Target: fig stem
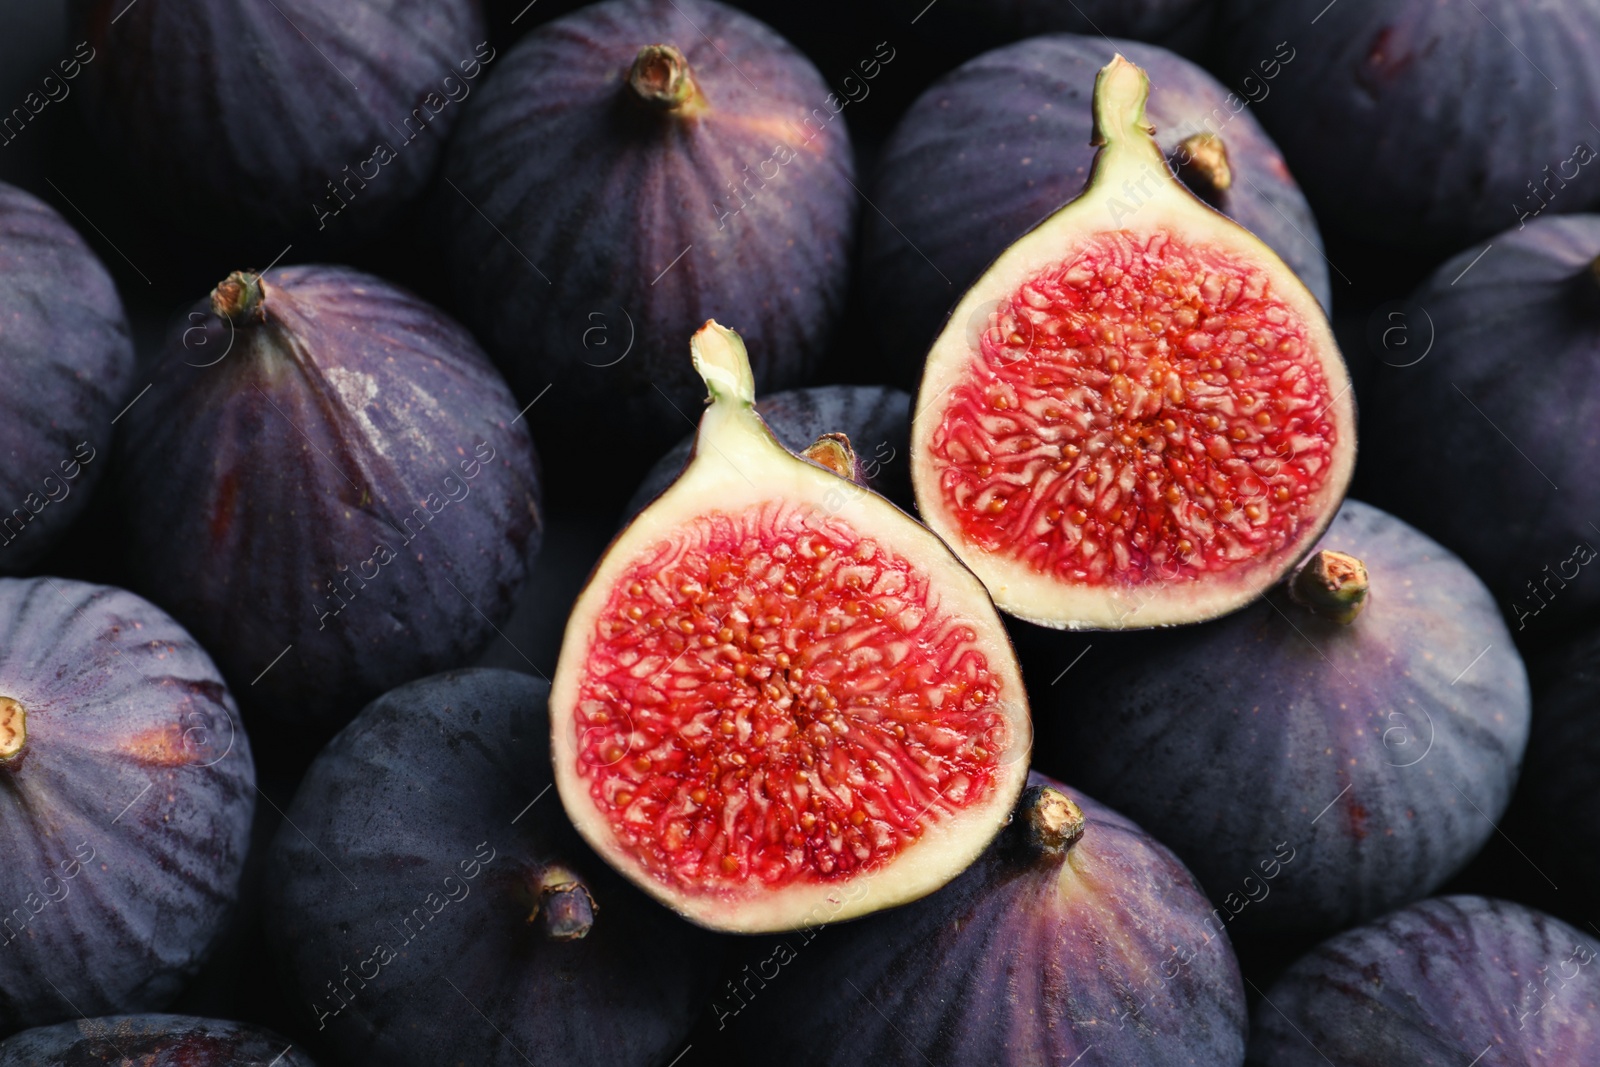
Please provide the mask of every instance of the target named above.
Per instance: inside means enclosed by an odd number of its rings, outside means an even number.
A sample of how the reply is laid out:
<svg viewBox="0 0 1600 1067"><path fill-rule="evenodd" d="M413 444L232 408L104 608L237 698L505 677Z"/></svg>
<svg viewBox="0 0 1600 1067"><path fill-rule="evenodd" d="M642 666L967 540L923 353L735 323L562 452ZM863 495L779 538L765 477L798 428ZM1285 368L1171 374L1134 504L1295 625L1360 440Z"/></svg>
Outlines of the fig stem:
<svg viewBox="0 0 1600 1067"><path fill-rule="evenodd" d="M1361 560L1348 554L1324 549L1314 554L1292 579L1289 588L1290 598L1320 616L1342 624L1349 624L1361 613L1367 602L1370 590L1368 573Z"/></svg>
<svg viewBox="0 0 1600 1067"><path fill-rule="evenodd" d="M1049 858L1064 856L1076 842L1082 838L1086 828L1086 818L1080 807L1066 794L1050 786L1035 786L1025 790L1021 799L1028 843L1040 857Z"/></svg>
<svg viewBox="0 0 1600 1067"><path fill-rule="evenodd" d="M628 73L627 85L635 99L651 109L678 114L691 114L704 105L705 101L687 59L677 47L669 44L650 44L640 49Z"/></svg>
<svg viewBox="0 0 1600 1067"><path fill-rule="evenodd" d="M242 325L251 320L260 321L264 318L264 287L260 275L252 272L234 271L211 292L212 309L216 315L238 325Z"/></svg>
<svg viewBox="0 0 1600 1067"><path fill-rule="evenodd" d="M535 889L535 905L527 921L533 923L543 918L542 931L547 939L557 941L572 941L584 938L592 928L598 907L587 887L575 872L561 864L551 864L541 871Z"/></svg>
<svg viewBox="0 0 1600 1067"><path fill-rule="evenodd" d="M1161 156L1153 140L1154 128L1145 118L1145 107L1149 92L1149 81L1146 73L1119 53L1097 73L1093 103L1094 126L1092 144L1109 149L1133 148L1142 144Z"/></svg>
<svg viewBox="0 0 1600 1067"><path fill-rule="evenodd" d="M803 451L802 456L830 470L844 478L856 482L860 481L857 457L846 434L840 433L825 433Z"/></svg>
<svg viewBox="0 0 1600 1067"><path fill-rule="evenodd" d="M726 402L753 407L755 398L755 383L746 348L738 334L710 319L691 338L691 354L694 367L707 386L713 403Z"/></svg>
<svg viewBox="0 0 1600 1067"><path fill-rule="evenodd" d="M22 704L13 698L0 695L0 767L14 766L19 763L27 742L26 711Z"/></svg>
<svg viewBox="0 0 1600 1067"><path fill-rule="evenodd" d="M1220 136L1207 132L1192 135L1180 143L1175 154L1177 171L1183 180L1204 197L1213 198L1229 190L1232 184L1231 167L1225 143Z"/></svg>

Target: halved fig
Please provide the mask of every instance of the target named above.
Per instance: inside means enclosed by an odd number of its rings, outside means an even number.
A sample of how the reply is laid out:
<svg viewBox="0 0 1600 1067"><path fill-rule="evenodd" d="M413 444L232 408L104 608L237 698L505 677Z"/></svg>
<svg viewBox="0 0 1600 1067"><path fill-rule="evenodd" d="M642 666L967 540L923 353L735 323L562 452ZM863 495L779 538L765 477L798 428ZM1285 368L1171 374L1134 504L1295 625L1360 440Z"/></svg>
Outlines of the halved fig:
<svg viewBox="0 0 1600 1067"><path fill-rule="evenodd" d="M920 513L984 581L1001 610L1053 628L1131 628L1192 622L1219 616L1254 599L1302 558L1338 509L1353 470L1355 413L1346 369L1318 301L1271 249L1189 192L1171 173L1143 113L1149 85L1145 72L1119 55L1097 77L1094 96L1095 162L1085 191L1007 249L963 297L928 355L912 433L912 476Z"/></svg>
<svg viewBox="0 0 1600 1067"><path fill-rule="evenodd" d="M1012 648L983 585L937 537L874 493L780 446L754 409L754 381L739 336L709 321L691 340L693 363L711 393L691 460L677 481L625 528L598 564L569 619L550 697L555 778L567 814L590 844L623 874L684 917L710 928L743 932L779 931L836 921L916 899L938 888L973 862L1003 824L1024 783L1031 739L1026 697Z"/></svg>

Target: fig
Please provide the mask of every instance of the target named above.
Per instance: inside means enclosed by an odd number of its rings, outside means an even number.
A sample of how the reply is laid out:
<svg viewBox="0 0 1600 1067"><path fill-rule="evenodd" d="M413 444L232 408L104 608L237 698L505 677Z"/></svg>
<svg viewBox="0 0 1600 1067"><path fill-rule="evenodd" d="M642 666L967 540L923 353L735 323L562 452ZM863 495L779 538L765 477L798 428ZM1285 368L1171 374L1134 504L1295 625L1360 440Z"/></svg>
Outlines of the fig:
<svg viewBox="0 0 1600 1067"><path fill-rule="evenodd" d="M493 54L477 0L277 0L265 6L236 0L140 0L74 0L93 55L83 68L83 105L90 127L106 148L170 215L189 220L189 226L275 253L280 242L310 240L325 251L377 233L424 190L442 153L444 142Z"/></svg>
<svg viewBox="0 0 1600 1067"><path fill-rule="evenodd" d="M1600 215L1542 218L1474 247L1443 264L1403 305L1380 320L1384 330L1399 329L1408 345L1377 367L1363 420L1376 462L1363 471L1362 493L1433 535L1464 558L1496 594L1519 639L1560 630L1600 608L1600 567L1589 566L1600 552L1600 483L1593 475L1592 458L1600 447L1600 376L1595 373L1600 337Z"/></svg>
<svg viewBox="0 0 1600 1067"><path fill-rule="evenodd" d="M1531 7L1521 0L1475 0L1467 5L1424 0L1344 0L1331 7L1323 0L1223 0L1220 17L1224 76L1255 75L1254 108L1301 181L1319 219L1338 232L1399 249L1453 251L1531 216L1592 209L1600 199L1600 167L1593 166L1600 138L1589 122L1600 108L1600 81L1592 77L1594 42L1600 35L1600 8L1587 3ZM1264 84L1260 64L1287 44L1298 56L1280 79Z"/></svg>
<svg viewBox="0 0 1600 1067"><path fill-rule="evenodd" d="M1089 1067L1208 1065L1238 1067L1246 1053L1247 1017L1243 987L1233 950L1189 872L1165 847L1127 818L1066 786L1034 772L1011 824L972 867L939 893L899 911L866 919L846 930L808 931L783 939L767 957L781 972L760 964L742 984L729 983L712 1004L720 1025L750 1010L735 1032L753 1043L746 1061L823 1067L866 1063L941 1067L981 1063L1001 1067L1044 1064Z"/></svg>
<svg viewBox="0 0 1600 1067"><path fill-rule="evenodd" d="M1570 643L1530 662L1534 696L1534 716L1523 783L1518 802L1523 821L1538 829L1547 846L1544 853L1588 890L1588 900L1600 891L1600 631L1590 630Z"/></svg>
<svg viewBox="0 0 1600 1067"><path fill-rule="evenodd" d="M1600 942L1568 924L1520 904L1476 896L1450 896L1420 902L1333 938L1293 965L1269 990L1257 1006L1248 1062L1255 1067L1352 1067L1369 1064L1584 1064L1600 1062L1600 1033L1594 1022L1600 1010Z"/></svg>
<svg viewBox="0 0 1600 1067"><path fill-rule="evenodd" d="M762 393L801 385L819 360L844 300L855 211L853 159L844 120L825 104L830 91L810 62L762 23L711 0L607 0L536 28L509 51L480 97L471 103L447 157L443 192L446 255L464 316L527 402L550 386L547 451L571 450L572 462L593 469L597 449L613 448L625 464L670 448L700 399L699 382L680 361L682 340L710 316L743 324L757 354L754 370ZM599 441L591 430L603 412L608 432Z"/></svg>
<svg viewBox="0 0 1600 1067"><path fill-rule="evenodd" d="M154 370L154 385L123 417L125 459L118 492L131 534L135 580L213 649L236 690L250 693L249 711L330 734L365 701L398 683L470 660L509 613L541 533L536 462L526 423L507 387L469 333L433 307L371 275L339 267L299 266L231 275L172 332Z"/></svg>
<svg viewBox="0 0 1600 1067"><path fill-rule="evenodd" d="M1355 418L1347 373L1322 308L1274 252L1188 191L1175 177L1145 118L1146 73L1118 54L1096 77L1094 97L1095 164L1085 191L1006 249L962 297L927 357L912 430L912 478L920 515L978 573L1002 611L1052 628L1133 628L1201 621L1249 603L1303 557L1335 513L1355 464Z"/></svg>
<svg viewBox="0 0 1600 1067"><path fill-rule="evenodd" d="M89 1018L30 1029L0 1043L0 1067L121 1067L125 1064L137 1064L141 1067L316 1067L311 1059L286 1039L271 1031L254 1025L188 1016L151 1014Z"/></svg>
<svg viewBox="0 0 1600 1067"><path fill-rule="evenodd" d="M1168 163L1193 192L1257 235L1285 259L1326 309L1331 303L1329 275L1316 222L1276 148L1248 110L1237 110L1238 98L1199 67L1154 45L1057 34L994 50L950 72L920 96L894 130L877 167L872 196L884 214L871 213L864 227L862 287L875 316L876 338L897 370L915 374L950 308L953 294L971 285L1008 245L1081 191L1094 159L1089 103L1096 72L1115 49L1151 73L1147 114ZM974 334L987 323L964 323ZM1130 214L1135 200L1123 193Z"/></svg>
<svg viewBox="0 0 1600 1067"><path fill-rule="evenodd" d="M771 394L757 401L755 409L779 443L798 454L829 433L845 434L856 457L860 483L905 509L912 507L907 457L912 398L903 391L889 387L865 385L834 385L804 388ZM693 451L694 437L690 435L673 448L649 471L625 510L629 516L635 515L671 484L686 465Z"/></svg>
<svg viewBox="0 0 1600 1067"><path fill-rule="evenodd" d="M255 774L249 745L228 690L209 657L172 618L130 592L63 579L0 579L0 856L0 1033L90 1014L155 1010L168 1005L198 968L236 901L254 809Z"/></svg>
<svg viewBox="0 0 1600 1067"><path fill-rule="evenodd" d="M689 465L672 485L627 526L598 563L570 615L551 689L552 752L559 795L572 821L597 852L655 898L700 925L728 931L767 932L799 928L823 913L840 920L915 899L941 886L977 857L1007 817L1023 783L1031 735L1025 691L1007 635L982 587L938 539L875 493L782 447L755 412L751 367L739 336L709 321L691 341L693 364L710 393Z"/></svg>
<svg viewBox="0 0 1600 1067"><path fill-rule="evenodd" d="M1429 894L1480 850L1509 802L1529 730L1529 692L1523 664L1488 591L1457 558L1418 531L1368 505L1349 500L1294 581L1227 619L1183 630L1133 635L1087 654L1103 661L1075 678L1071 693L1055 697L1049 737L1041 730L1039 765L1081 782L1166 842L1195 873L1235 935L1324 934Z"/></svg>
<svg viewBox="0 0 1600 1067"><path fill-rule="evenodd" d="M0 371L8 385L0 395L0 572L21 572L40 558L82 510L106 463L110 424L124 402L134 369L134 354L127 321L111 276L76 232L50 206L19 188L0 182L0 320L6 324L0 347Z"/></svg>
<svg viewBox="0 0 1600 1067"><path fill-rule="evenodd" d="M620 879L583 845L550 795L548 682L510 671L477 669L431 676L388 692L365 708L314 761L271 848L266 879L265 925L273 951L305 1011L306 1030L340 1062L429 1067L448 1062L494 1067L540 1063L653 1065L681 1043L704 1003L721 960L714 938L673 917Z"/></svg>

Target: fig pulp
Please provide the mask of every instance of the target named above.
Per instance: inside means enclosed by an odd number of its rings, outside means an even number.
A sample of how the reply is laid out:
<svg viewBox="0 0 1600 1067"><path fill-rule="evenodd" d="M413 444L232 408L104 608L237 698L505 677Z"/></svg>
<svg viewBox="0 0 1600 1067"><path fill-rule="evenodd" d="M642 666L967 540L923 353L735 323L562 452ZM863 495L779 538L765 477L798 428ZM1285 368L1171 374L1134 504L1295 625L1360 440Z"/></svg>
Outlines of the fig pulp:
<svg viewBox="0 0 1600 1067"><path fill-rule="evenodd" d="M712 1004L720 1023L749 1048L739 1062L818 1067L878 1064L900 1067L1127 1067L1237 1067L1244 1059L1247 1017L1243 986L1229 939L1187 870L1167 849L1126 817L1035 772L1010 825L978 861L944 890L901 911L869 918L848 929L785 937L767 958L782 967L757 966L761 979L729 984Z"/></svg>
<svg viewBox="0 0 1600 1067"><path fill-rule="evenodd" d="M292 1042L270 1030L253 1025L187 1016L151 1014L86 1018L25 1031L0 1043L0 1067L234 1067L316 1067L310 1058Z"/></svg>
<svg viewBox="0 0 1600 1067"><path fill-rule="evenodd" d="M1458 559L1416 530L1368 505L1348 500L1311 559L1290 585L1222 621L1170 631L1097 637L1052 710L1038 748L1039 765L1071 778L1126 812L1178 852L1225 914L1231 935L1324 934L1431 893L1479 852L1510 800L1531 719L1526 671L1488 590ZM1279 846L1292 857L1266 879L1260 866Z"/></svg>
<svg viewBox="0 0 1600 1067"><path fill-rule="evenodd" d="M1222 615L1254 599L1301 558L1337 510L1354 463L1354 406L1344 365L1318 302L1271 250L1193 195L1173 175L1143 116L1149 84L1144 72L1118 55L1096 79L1094 105L1097 154L1086 190L1003 253L961 300L927 358L912 434L912 478L921 515L984 580L1000 609L1046 626L1124 628L1191 622Z"/></svg>
<svg viewBox="0 0 1600 1067"><path fill-rule="evenodd" d="M667 905L706 927L747 932L782 930L851 917L920 897L946 882L976 857L1004 821L1023 783L1030 740L1026 695L1009 641L980 582L930 533L874 493L781 447L754 410L754 380L739 336L709 321L692 339L693 364L711 392L690 463L678 479L622 532L595 569L568 622L552 690L552 750L561 798L578 829L613 865Z"/></svg>
<svg viewBox="0 0 1600 1067"><path fill-rule="evenodd" d="M154 372L154 385L122 419L127 458L118 487L132 533L136 579L209 645L251 712L330 734L368 700L400 682L469 661L508 616L541 534L537 464L526 424L507 386L466 330L413 295L370 275L339 267L300 266L232 275L172 333Z"/></svg>

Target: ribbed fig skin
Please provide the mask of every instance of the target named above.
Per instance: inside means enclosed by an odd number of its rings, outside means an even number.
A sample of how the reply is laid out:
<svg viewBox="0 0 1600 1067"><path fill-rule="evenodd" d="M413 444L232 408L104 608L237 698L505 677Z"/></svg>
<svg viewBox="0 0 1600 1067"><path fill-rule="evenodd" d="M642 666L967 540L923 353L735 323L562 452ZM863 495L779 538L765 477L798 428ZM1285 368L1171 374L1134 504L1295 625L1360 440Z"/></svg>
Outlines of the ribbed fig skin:
<svg viewBox="0 0 1600 1067"><path fill-rule="evenodd" d="M111 420L124 402L133 371L134 355L126 318L111 277L82 239L51 207L21 189L0 182L0 321L6 325L0 340L0 435L0 572L19 572L38 559L81 511L108 461Z"/></svg>
<svg viewBox="0 0 1600 1067"><path fill-rule="evenodd" d="M685 355L688 337L710 317L728 324L746 338L761 393L800 385L818 361L843 303L857 198L846 120L828 108L829 88L807 60L762 23L710 0L607 0L533 30L502 58L482 95L472 101L447 158L441 204L447 255L461 310L526 401L551 386L538 417L574 437L574 453L590 456L616 442L665 449L691 425L704 393ZM680 48L706 101L693 118L652 111L632 97L624 82L639 50L654 43Z"/></svg>
<svg viewBox="0 0 1600 1067"><path fill-rule="evenodd" d="M247 1024L188 1016L150 1014L99 1017L34 1028L0 1042L0 1067L119 1067L130 1062L147 1067L315 1067L313 1061L292 1042L270 1030Z"/></svg>
<svg viewBox="0 0 1600 1067"><path fill-rule="evenodd" d="M158 1009L169 1004L200 964L236 900L254 811L255 777L249 744L232 698L210 658L174 620L148 602L122 590L56 578L0 579L0 694L24 705L27 739L20 757L0 771L0 959L0 1033L91 1014Z"/></svg>
<svg viewBox="0 0 1600 1067"><path fill-rule="evenodd" d="M1463 4L1421 0L1344 0L1330 7L1325 0L1225 0L1221 9L1222 76L1229 81L1248 72L1286 40L1300 55L1255 108L1262 123L1277 140L1324 226L1391 246L1452 251L1517 223L1522 212L1583 212L1600 201L1600 136L1589 123L1600 108L1600 73L1592 59L1600 33L1600 7L1548 0L1478 0ZM1579 144L1588 145L1586 158L1572 155Z"/></svg>
<svg viewBox="0 0 1600 1067"><path fill-rule="evenodd" d="M1452 896L1423 901L1329 940L1291 967L1268 991L1257 1007L1248 1063L1253 1067L1316 1067L1375 1064L1439 1067L1477 1062L1551 1067L1600 1063L1600 944L1589 934L1535 910L1513 903L1476 896Z"/></svg>
<svg viewBox="0 0 1600 1067"><path fill-rule="evenodd" d="M1366 395L1363 430L1372 461L1362 472L1364 493L1457 551L1489 585L1519 638L1548 635L1600 606L1600 568L1590 565L1600 550L1600 480L1595 479L1593 459L1600 445L1600 281L1590 268L1600 251L1600 215L1541 218L1461 253L1441 266L1398 313L1408 346L1387 356Z"/></svg>
<svg viewBox="0 0 1600 1067"><path fill-rule="evenodd" d="M756 408L777 439L791 451L802 452L825 433L845 433L862 469L865 485L909 511L912 506L908 454L912 397L904 391L884 386L834 385L797 389L772 394L758 401ZM651 469L624 510L626 515L635 515L674 481L690 458L694 442L692 434L678 443Z"/></svg>
<svg viewBox="0 0 1600 1067"><path fill-rule="evenodd" d="M914 376L950 309L995 258L1033 226L1084 190L1093 158L1091 100L1097 71L1119 52L1148 72L1152 88L1146 112L1170 161L1179 142L1194 134L1216 132L1226 146L1234 183L1218 202L1222 211L1263 240L1287 262L1325 308L1331 304L1329 276L1316 223L1278 151L1248 110L1233 113L1228 89L1197 66L1155 45L1060 34L1029 40L988 52L951 72L923 93L902 119L881 156L870 195L883 212L870 215L864 233L862 285L880 341L900 374Z"/></svg>
<svg viewBox="0 0 1600 1067"><path fill-rule="evenodd" d="M1245 1052L1246 1016L1243 988L1231 947L1189 873L1173 854L1124 816L1035 772L1028 787L1049 786L1066 793L1086 815L1087 827L1063 860L1037 857L1019 840L1024 820L1020 815L977 862L944 889L918 902L838 928L792 934L753 971L766 980L725 989L712 1004L719 1022L751 1062L831 1067L866 1063L934 1067L974 1064L1100 1067L1194 1065L1238 1067Z"/></svg>
<svg viewBox="0 0 1600 1067"><path fill-rule="evenodd" d="M1427 895L1460 869L1488 839L1510 799L1530 727L1526 669L1487 590L1456 557L1412 528L1371 506L1347 500L1318 547L1355 555L1367 568L1371 589L1364 611L1348 625L1315 616L1276 589L1251 606L1212 624L1121 638L1101 634L1063 684L1044 687L1036 763L1084 782L1172 847L1228 916L1231 934L1323 934ZM1268 883L1258 869L1281 842L1295 854ZM1053 658L1058 670L1087 643L1080 636Z"/></svg>
<svg viewBox="0 0 1600 1067"><path fill-rule="evenodd" d="M721 960L717 940L677 919L626 884L580 842L551 787L547 682L509 671L473 670L430 677L392 691L370 704L320 755L300 787L268 863L265 928L296 1002L305 1004L305 1032L341 1062L437 1067L445 1063L497 1067L534 1062L650 1067L680 1048ZM539 871L560 862L586 885L595 905L592 928L578 941L550 941L533 915Z"/></svg>
<svg viewBox="0 0 1600 1067"><path fill-rule="evenodd" d="M1530 662L1534 683L1534 720L1518 807L1525 824L1538 829L1548 845L1544 853L1588 890L1591 900L1600 889L1600 632L1589 631L1566 646Z"/></svg>
<svg viewBox="0 0 1600 1067"><path fill-rule="evenodd" d="M338 726L370 698L403 681L470 660L509 613L541 536L536 457L511 392L467 332L435 308L375 277L340 267L283 267L264 275L266 323L229 326L199 309L173 331L155 369L154 387L122 419L127 462L118 481L138 583L205 640L250 708L280 721Z"/></svg>
<svg viewBox="0 0 1600 1067"><path fill-rule="evenodd" d="M226 0L73 0L95 56L83 68L84 105L92 129L161 202L200 231L276 240L313 238L328 248L376 232L425 187L464 101L481 81L482 60L493 57L477 0L276 0L268 5Z"/></svg>
<svg viewBox="0 0 1600 1067"><path fill-rule="evenodd" d="M1133 39L1188 51L1203 45L1212 22L1214 0L1081 0L1063 5L1049 0L950 0L938 4L916 21L918 28L942 41L965 46L968 54L999 44L1048 33L1068 33ZM923 6L914 0L877 0L885 6L903 11L907 17L916 16Z"/></svg>

